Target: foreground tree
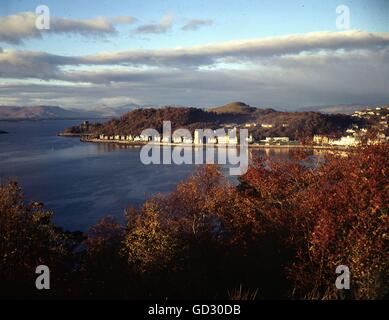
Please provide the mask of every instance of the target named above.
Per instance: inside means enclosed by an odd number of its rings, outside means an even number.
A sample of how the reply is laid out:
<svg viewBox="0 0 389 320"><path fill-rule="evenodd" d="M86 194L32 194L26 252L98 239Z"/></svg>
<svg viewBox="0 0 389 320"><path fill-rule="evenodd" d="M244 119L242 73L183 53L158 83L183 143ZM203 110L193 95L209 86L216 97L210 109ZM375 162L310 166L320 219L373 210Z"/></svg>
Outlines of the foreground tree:
<svg viewBox="0 0 389 320"><path fill-rule="evenodd" d="M54 226L51 220L53 214L49 211L45 211L41 203L32 203L26 205L23 201L23 195L17 183L13 181L0 186L0 257L1 261L0 266L0 279L2 290L1 294L6 297L29 295L33 292L36 293L35 282L36 275L35 272L37 266L42 265L46 265L56 272L53 281L61 281L65 276L64 262L69 258L69 244L66 239L67 236Z"/></svg>
<svg viewBox="0 0 389 320"><path fill-rule="evenodd" d="M387 243L389 227L388 214L388 171L389 147L385 144L358 149L344 156L327 156L324 164L315 169L297 162L289 163L269 163L265 166L263 160L252 167L242 181L240 192L252 202L256 208L260 225L265 228L266 233L278 234L285 246L294 253L291 259L283 262L293 283L293 296L300 298L341 298L347 296L358 299L373 299L387 297L388 293ZM338 265L347 265L351 272L352 287L350 291L340 291L334 286L336 275L335 270Z"/></svg>
<svg viewBox="0 0 389 320"><path fill-rule="evenodd" d="M298 298L313 299L336 298L374 299L388 297L387 284L388 184L388 145L377 145L354 150L346 154L327 154L323 160L314 163L306 155L299 153L294 161L284 162L275 162L268 159L256 159L236 189L229 184L216 167L207 166L199 170L186 181L180 183L174 191L167 195L159 195L147 201L140 210L132 210L128 215L128 226L124 251L129 263L140 273L154 274L154 279L165 279L166 283L151 280L149 290L153 292L153 286L165 287L160 294L194 297L226 297L227 293L244 286L249 292L257 292L256 298ZM351 272L352 289L348 291L338 290L335 285L336 269L339 265L347 265ZM174 290L166 289L167 283L174 284Z"/></svg>

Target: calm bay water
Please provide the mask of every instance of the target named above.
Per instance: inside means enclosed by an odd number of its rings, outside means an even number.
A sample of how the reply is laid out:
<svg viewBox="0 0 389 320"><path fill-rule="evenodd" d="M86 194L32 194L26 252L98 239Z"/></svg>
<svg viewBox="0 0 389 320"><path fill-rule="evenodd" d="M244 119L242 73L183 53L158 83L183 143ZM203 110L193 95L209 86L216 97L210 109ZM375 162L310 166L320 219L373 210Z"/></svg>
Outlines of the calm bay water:
<svg viewBox="0 0 389 320"><path fill-rule="evenodd" d="M16 122L0 121L0 129L9 132L9 134L0 135L0 179L16 178L22 187L27 200L44 202L45 207L54 211L54 223L68 230L85 230L95 223L102 217L109 214L123 221L123 213L125 208L130 205L138 206L146 199L158 192L168 192L174 189L176 184L190 175L195 169L194 165L143 165L139 158L140 148L121 147L110 144L81 143L78 138L62 138L56 135L64 129L81 122L78 120L46 120L42 121L20 121ZM279 152L272 151L276 157L287 157L287 151Z"/></svg>

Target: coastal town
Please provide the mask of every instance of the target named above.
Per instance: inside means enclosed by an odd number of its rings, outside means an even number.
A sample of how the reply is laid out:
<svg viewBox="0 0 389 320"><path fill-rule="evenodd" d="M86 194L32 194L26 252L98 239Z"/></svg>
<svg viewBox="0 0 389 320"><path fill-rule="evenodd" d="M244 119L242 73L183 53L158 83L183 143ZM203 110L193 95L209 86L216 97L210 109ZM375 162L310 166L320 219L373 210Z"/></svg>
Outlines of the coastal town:
<svg viewBox="0 0 389 320"><path fill-rule="evenodd" d="M354 125L350 128L346 130L346 134L338 139L334 139L325 135L315 135L312 142L316 145L350 146L357 146L363 144L375 144L389 141L389 136L385 135L388 130L389 107L377 107L375 108L368 108L363 111L355 111L352 115L352 117L369 121L371 120L375 120L373 125L369 128L363 127L359 127L358 125Z"/></svg>
<svg viewBox="0 0 389 320"><path fill-rule="evenodd" d="M238 125L226 126L227 130L195 129L192 136L188 130L187 134L180 134L178 130L171 135L158 134L150 135L141 134L137 135L129 134L100 134L94 137L86 136L82 137L82 141L128 144L132 145L150 143L148 142L166 145L172 144L193 145L199 146L204 145L237 145L241 144L239 137L239 130L243 129L247 129L249 133L245 141L250 147L297 147L302 145L300 141L294 140L287 136L269 136L262 139L254 139L253 134L250 133L250 129L260 126L262 128L271 128L275 125L271 123L255 123L251 122ZM369 108L363 111L355 111L351 116L359 119L370 120L375 119L374 124L369 127L361 127L356 124L345 130L345 134L337 137L329 135L315 134L307 144L313 147L354 147L363 144L375 144L384 142L389 140L389 138L386 134L388 127L389 107L378 107L376 108ZM81 126L88 127L89 123L86 120ZM283 123L282 126L287 127L288 123Z"/></svg>

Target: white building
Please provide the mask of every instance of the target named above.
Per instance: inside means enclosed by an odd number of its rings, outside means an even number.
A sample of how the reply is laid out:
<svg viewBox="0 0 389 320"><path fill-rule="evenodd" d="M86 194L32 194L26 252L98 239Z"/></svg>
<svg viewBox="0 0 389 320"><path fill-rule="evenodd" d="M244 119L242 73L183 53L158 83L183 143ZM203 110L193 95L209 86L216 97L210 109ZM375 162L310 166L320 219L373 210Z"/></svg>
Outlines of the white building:
<svg viewBox="0 0 389 320"><path fill-rule="evenodd" d="M238 137L236 132L236 128L232 129L234 130L229 130L230 132L226 134L222 135L217 135L215 130L214 132L213 130L213 136L209 136L205 135L200 136L199 130L195 130L194 135L194 139L193 143L196 144L238 144Z"/></svg>
<svg viewBox="0 0 389 320"><path fill-rule="evenodd" d="M234 128L233 129L228 131L228 133L222 136L217 136L217 143L220 144L224 144L235 145L239 143L238 139L237 130L238 129Z"/></svg>
<svg viewBox="0 0 389 320"><path fill-rule="evenodd" d="M289 141L289 137L266 137L265 141L264 139L263 141L268 144L275 143L288 143Z"/></svg>
<svg viewBox="0 0 389 320"><path fill-rule="evenodd" d="M218 136L217 139L217 143L220 144L229 144L231 145L238 144L238 138L237 136L233 137L228 136L230 135L226 135L224 136Z"/></svg>
<svg viewBox="0 0 389 320"><path fill-rule="evenodd" d="M204 142L202 137L200 137L199 130L195 130L194 133L194 144L203 144L203 142Z"/></svg>
<svg viewBox="0 0 389 320"><path fill-rule="evenodd" d="M183 137L179 136L175 136L174 138L173 136L173 143L182 143L183 141Z"/></svg>
<svg viewBox="0 0 389 320"><path fill-rule="evenodd" d="M344 136L337 140L330 139L329 143L330 145L341 146L356 146L360 143L355 136Z"/></svg>
<svg viewBox="0 0 389 320"><path fill-rule="evenodd" d="M313 141L315 144L324 145L329 143L330 139L329 140L328 136L322 135L314 135L313 140Z"/></svg>
<svg viewBox="0 0 389 320"><path fill-rule="evenodd" d="M217 137L210 137L208 138L207 139L207 144L217 144L218 142L218 141Z"/></svg>
<svg viewBox="0 0 389 320"><path fill-rule="evenodd" d="M218 136L217 139L217 143L220 144L228 144L229 142L229 136L227 135L223 136Z"/></svg>
<svg viewBox="0 0 389 320"><path fill-rule="evenodd" d="M110 137L106 135L102 134L100 134L99 137L100 140L110 140Z"/></svg>
<svg viewBox="0 0 389 320"><path fill-rule="evenodd" d="M183 143L186 144L192 144L193 143L193 139L190 137L184 137L183 139Z"/></svg>
<svg viewBox="0 0 389 320"><path fill-rule="evenodd" d="M246 142L250 144L254 142L253 136L251 134L246 138Z"/></svg>
<svg viewBox="0 0 389 320"><path fill-rule="evenodd" d="M163 143L171 143L171 137L169 136L165 137L163 137L162 140Z"/></svg>
<svg viewBox="0 0 389 320"><path fill-rule="evenodd" d="M211 136L206 135L204 131L202 130L195 130L194 133L194 144L202 144L215 143L217 142L215 136L215 131L211 131L213 132L213 135ZM200 131L202 131L202 133L200 136Z"/></svg>
<svg viewBox="0 0 389 320"><path fill-rule="evenodd" d="M232 137L228 136L228 144L232 145L230 144L234 145L238 144L238 139L237 135L236 135Z"/></svg>
<svg viewBox="0 0 389 320"><path fill-rule="evenodd" d="M152 141L153 139L153 137L151 136L144 135L140 135L140 141L145 142Z"/></svg>

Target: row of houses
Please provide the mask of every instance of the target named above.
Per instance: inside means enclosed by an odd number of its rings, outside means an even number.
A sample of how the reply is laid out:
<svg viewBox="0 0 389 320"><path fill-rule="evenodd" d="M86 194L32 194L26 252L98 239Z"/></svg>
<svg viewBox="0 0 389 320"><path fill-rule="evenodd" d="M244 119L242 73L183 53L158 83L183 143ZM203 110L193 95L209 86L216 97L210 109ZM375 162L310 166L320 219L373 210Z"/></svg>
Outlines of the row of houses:
<svg viewBox="0 0 389 320"><path fill-rule="evenodd" d="M365 109L367 110L359 111L355 111L352 115L353 117L369 119L373 117L381 117L381 120L385 120L388 119L388 114L389 108L388 106L387 107L383 107L369 108Z"/></svg>
<svg viewBox="0 0 389 320"><path fill-rule="evenodd" d="M167 137L138 135L105 135L101 134L99 137L100 140L110 141L122 141L148 143L146 142L182 144L193 144L197 145L208 144L235 145L239 144L239 140L238 135L234 134L230 135L203 135L196 131L194 132L194 138L190 137L173 135L173 137ZM361 129L357 131L354 129L347 130L348 135L340 137L339 139L334 138L324 135L314 135L313 139L313 143L317 145L340 146L357 146L361 144L361 133L366 133L367 129ZM268 145L287 145L293 142L287 137L267 137L263 140L257 141L261 144ZM369 139L368 143L371 144L389 140L384 134L380 134L374 139ZM246 140L249 145L255 142L251 134Z"/></svg>
<svg viewBox="0 0 389 320"><path fill-rule="evenodd" d="M276 145L289 144L290 140L289 137L266 137L265 139L260 141L266 145Z"/></svg>
<svg viewBox="0 0 389 320"><path fill-rule="evenodd" d="M203 144L223 144L236 145L240 142L237 133L236 135L236 130L231 130L234 132L230 135L227 134L223 135L218 135L215 130L211 133L213 134L203 135L201 131L195 130L193 139L191 136L179 135L173 135L173 137L167 136L168 137L162 136L130 135L108 135L100 134L98 139L105 141L118 141L139 142L143 143L150 142L160 143L189 144L194 144L198 145ZM252 143L255 141L251 135L246 139L247 143Z"/></svg>
<svg viewBox="0 0 389 320"><path fill-rule="evenodd" d="M200 131L196 130L195 129L193 143L196 144L221 144L225 145L226 144L235 145L239 143L239 138L237 134L236 128L235 127L232 131L231 129L231 134L225 134L221 135L216 132L215 130L208 135L203 135ZM252 135L251 135L247 138L246 142L249 143L253 143L254 141Z"/></svg>
<svg viewBox="0 0 389 320"><path fill-rule="evenodd" d="M169 139L165 138L161 138L158 136L152 137L154 136L138 135L108 135L100 134L99 136L99 140L110 141L118 141L139 142L151 142L149 141L158 142L163 142L170 143L172 142L170 138Z"/></svg>
<svg viewBox="0 0 389 320"><path fill-rule="evenodd" d="M362 136L358 135L352 135L342 136L342 137L338 139L334 139L324 135L315 135L313 139L314 144L320 145L341 146L357 146L362 144ZM366 142L368 144L376 144L389 141L389 137L385 136L385 134L381 133L380 133L374 138L368 138Z"/></svg>
<svg viewBox="0 0 389 320"><path fill-rule="evenodd" d="M322 145L345 146L356 146L360 144L360 140L356 137L351 135L343 136L339 139L334 139L324 135L314 135L313 139L313 143L315 144Z"/></svg>
<svg viewBox="0 0 389 320"><path fill-rule="evenodd" d="M272 128L276 126L275 124L267 123L263 123L259 124L255 123L245 123L244 127L247 128L253 128L258 126L256 125L260 125L263 128ZM287 127L290 126L286 123L282 123L282 127Z"/></svg>

